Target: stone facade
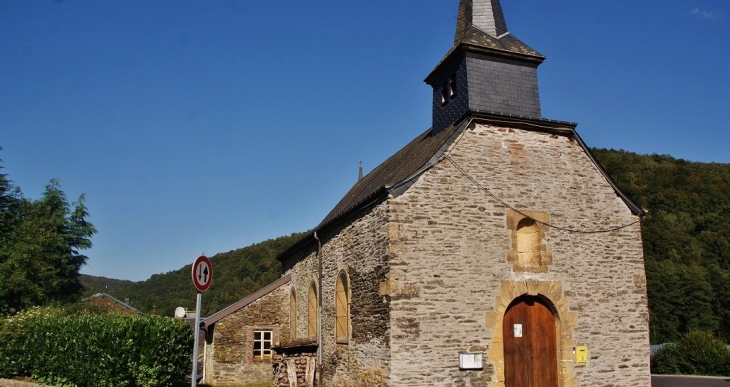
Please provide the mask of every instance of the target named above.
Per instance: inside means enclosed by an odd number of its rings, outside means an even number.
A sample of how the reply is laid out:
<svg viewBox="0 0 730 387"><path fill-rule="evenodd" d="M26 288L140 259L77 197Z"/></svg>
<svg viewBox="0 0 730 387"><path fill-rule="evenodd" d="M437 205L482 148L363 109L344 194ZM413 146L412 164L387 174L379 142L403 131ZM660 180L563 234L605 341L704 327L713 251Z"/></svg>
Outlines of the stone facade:
<svg viewBox="0 0 730 387"><path fill-rule="evenodd" d="M510 302L525 294L539 296L553 307L557 330L558 386L649 386L648 314L639 221L568 127L560 134L505 125L494 125L474 120L457 138L436 163L416 179L404 193L364 209L320 235L323 270L323 378L325 385L412 386L435 385L504 386L502 318ZM317 246L293 252L284 262L298 300L305 300L309 287L318 281ZM342 270L351 278L351 336L349 344L335 343L335 280ZM522 252L517 227L525 219L535 219L534 247ZM486 360L482 371L459 370L459 353L483 353ZM297 338L308 337L308 310L306 302L296 304ZM573 348L587 345L590 359L586 364L577 364Z"/></svg>
<svg viewBox="0 0 730 387"><path fill-rule="evenodd" d="M391 329L390 384L396 386L453 385L502 387L504 380L501 341L501 318L510 302L522 294L541 295L554 306L559 330L559 366L560 386L650 386L648 327L648 315L640 227L637 220L585 152L572 137L484 124L473 123L438 162L402 195L388 200L389 258L389 282ZM549 216L549 223L575 232L544 226L543 243L552 260L543 270L517 270L509 258L514 248L514 212L505 207L505 203L518 210L539 212ZM460 352L484 353L489 357L482 371L460 371L457 358ZM571 349L577 345L587 345L590 359L586 365L577 365ZM611 232L587 233L627 225L634 224Z"/></svg>
<svg viewBox="0 0 730 387"><path fill-rule="evenodd" d="M272 344L276 346L279 342L289 340L289 315L284 307L289 301L288 285L284 284L212 324L206 326L207 331L205 352L204 383L217 385L271 383L273 376L271 359L254 359L253 337L255 331L272 331Z"/></svg>
<svg viewBox="0 0 730 387"><path fill-rule="evenodd" d="M518 387L515 370L534 376L547 369L556 387L599 386L645 387L650 385L648 311L640 222L643 211L618 190L593 157L570 123L541 119L536 70L543 57L507 32L489 36L479 25L495 33L506 29L499 0L460 0L456 44L425 81L433 86L433 127L362 178L313 231L281 255L285 276L262 293L211 319L206 380L219 384L267 381L282 387L311 383L314 348L323 354L317 378L325 386L425 386ZM307 341L309 352L278 352L274 364L251 362L251 331L269 327L286 349ZM537 336L544 351L522 351ZM587 346L587 361L577 359ZM460 358L476 360L473 364L460 363ZM539 303L539 316L529 310Z"/></svg>
<svg viewBox="0 0 730 387"><path fill-rule="evenodd" d="M525 295L538 296L549 306L555 318L557 386L650 386L647 297L639 219L587 151L571 127L544 130L520 124L497 123L492 119L469 118L437 160L411 181L408 188L375 201L313 235L320 243L302 243L282 257L287 281L268 294L215 323L208 352L206 380L217 384L274 381L271 362L250 362L252 329L272 328L279 342L309 339L310 309L307 298L311 286L319 290L319 258L322 262L322 338L323 366L319 374L325 386L460 386L505 387L505 349L503 345L503 318L513 300ZM336 280L344 272L349 284L349 336L345 342L336 341ZM459 367L459 353L483 354L483 369L464 370ZM575 347L588 346L588 363L577 363ZM312 354L292 360L293 367L311 366ZM277 363L277 382L282 384L283 360ZM290 334L290 316L296 320L294 337Z"/></svg>
<svg viewBox="0 0 730 387"><path fill-rule="evenodd" d="M389 343L390 338L389 297L380 296L380 283L384 281L388 264L386 216L387 204L381 203L356 215L354 219L320 236L322 243L320 252L323 264L322 299L322 338L323 362L322 377L327 385L348 386L360 385L365 381L370 385L382 385L387 376L390 352ZM308 249L289 257L283 264L292 278L292 286L297 296L297 338L308 337L308 313L307 294L312 283L318 284L318 259L316 249ZM335 336L335 289L337 276L342 272L346 273L351 291L350 310L350 335L348 344L337 343Z"/></svg>

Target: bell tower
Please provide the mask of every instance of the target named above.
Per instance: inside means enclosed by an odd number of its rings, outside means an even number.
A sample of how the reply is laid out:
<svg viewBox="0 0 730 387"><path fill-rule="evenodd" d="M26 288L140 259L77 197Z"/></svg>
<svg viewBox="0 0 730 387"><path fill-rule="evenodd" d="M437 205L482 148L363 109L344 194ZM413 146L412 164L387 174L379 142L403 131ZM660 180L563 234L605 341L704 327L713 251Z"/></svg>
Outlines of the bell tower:
<svg viewBox="0 0 730 387"><path fill-rule="evenodd" d="M508 30L499 0L460 0L458 12L454 45L424 81L433 87L432 132L436 133L474 113L504 114L537 118L541 116L537 77L537 68L546 58L515 37Z"/></svg>

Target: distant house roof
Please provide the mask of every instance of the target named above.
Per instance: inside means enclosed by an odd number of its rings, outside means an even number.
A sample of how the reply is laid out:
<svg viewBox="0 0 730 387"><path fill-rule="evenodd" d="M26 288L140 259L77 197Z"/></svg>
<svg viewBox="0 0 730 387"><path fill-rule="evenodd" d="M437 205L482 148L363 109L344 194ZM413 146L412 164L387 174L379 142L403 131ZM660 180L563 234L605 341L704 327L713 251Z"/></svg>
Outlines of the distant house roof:
<svg viewBox="0 0 730 387"><path fill-rule="evenodd" d="M575 130L577 123L491 112L469 112L456 123L437 133L433 133L430 129L420 135L357 182L316 228L279 255L277 259L282 260L305 245L314 242L314 233L326 230L344 220L357 211L385 199L389 193L397 196L403 193L415 179L436 163L451 143L473 122L485 123L569 136L574 139L604 176L617 194L635 215L643 215L644 211L622 192L593 155Z"/></svg>
<svg viewBox="0 0 730 387"><path fill-rule="evenodd" d="M126 303L121 301L107 293L101 292L82 300L85 301L102 300L106 299L111 303L119 308L125 309L133 313L140 315L144 313L138 310Z"/></svg>
<svg viewBox="0 0 730 387"><path fill-rule="evenodd" d="M291 280L291 275L286 275L244 298L206 318L200 325L204 327L208 327L246 306L277 289Z"/></svg>

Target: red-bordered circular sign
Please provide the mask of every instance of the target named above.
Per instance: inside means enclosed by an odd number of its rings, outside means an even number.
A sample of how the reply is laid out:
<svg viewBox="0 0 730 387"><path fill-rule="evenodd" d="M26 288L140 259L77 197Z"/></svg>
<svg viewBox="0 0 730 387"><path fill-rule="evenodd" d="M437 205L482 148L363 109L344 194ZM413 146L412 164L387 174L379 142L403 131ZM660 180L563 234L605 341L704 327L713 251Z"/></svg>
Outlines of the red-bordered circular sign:
<svg viewBox="0 0 730 387"><path fill-rule="evenodd" d="M205 256L201 254L194 262L192 266L192 277L194 285L198 291L202 292L208 289L212 282L213 271L211 261Z"/></svg>

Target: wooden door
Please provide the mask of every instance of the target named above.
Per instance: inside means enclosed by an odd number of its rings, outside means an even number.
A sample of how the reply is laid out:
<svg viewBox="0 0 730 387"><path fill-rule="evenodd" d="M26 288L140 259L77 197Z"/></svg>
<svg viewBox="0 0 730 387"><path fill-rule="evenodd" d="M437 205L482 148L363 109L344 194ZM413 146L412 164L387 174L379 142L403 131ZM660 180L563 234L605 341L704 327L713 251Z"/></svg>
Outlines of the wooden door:
<svg viewBox="0 0 730 387"><path fill-rule="evenodd" d="M557 387L557 359L555 317L545 302L537 297L527 296L521 296L511 303L506 312L503 321L504 359L505 387Z"/></svg>

